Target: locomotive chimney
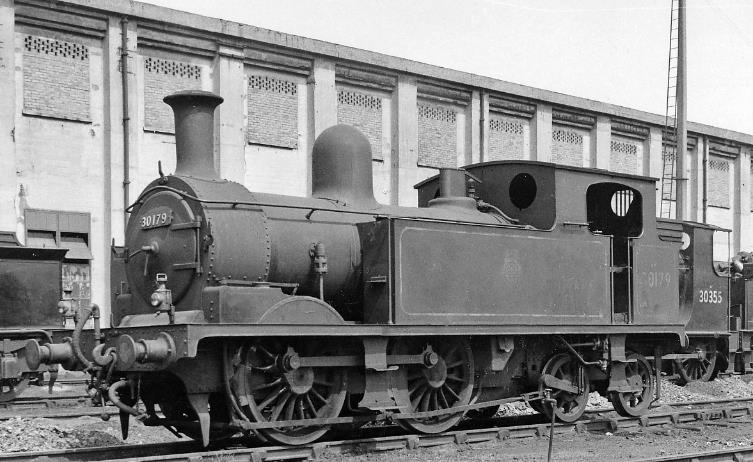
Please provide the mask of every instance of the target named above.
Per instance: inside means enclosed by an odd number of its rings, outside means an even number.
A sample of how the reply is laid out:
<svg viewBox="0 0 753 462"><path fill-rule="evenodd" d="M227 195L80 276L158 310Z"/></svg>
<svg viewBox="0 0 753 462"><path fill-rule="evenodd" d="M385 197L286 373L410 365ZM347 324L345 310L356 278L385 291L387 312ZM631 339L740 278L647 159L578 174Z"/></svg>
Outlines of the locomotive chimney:
<svg viewBox="0 0 753 462"><path fill-rule="evenodd" d="M181 91L167 96L162 100L173 109L175 121L176 158L176 166L175 175L186 176L208 179L220 179L214 165L214 112L216 107L223 102L223 98L211 92L190 90L192 91Z"/></svg>
<svg viewBox="0 0 753 462"><path fill-rule="evenodd" d="M356 128L346 125L336 125L325 130L318 136L313 146L312 167L312 197L332 199L348 205L367 208L377 208L377 203L373 195L372 164L372 157L370 144L367 138Z"/></svg>

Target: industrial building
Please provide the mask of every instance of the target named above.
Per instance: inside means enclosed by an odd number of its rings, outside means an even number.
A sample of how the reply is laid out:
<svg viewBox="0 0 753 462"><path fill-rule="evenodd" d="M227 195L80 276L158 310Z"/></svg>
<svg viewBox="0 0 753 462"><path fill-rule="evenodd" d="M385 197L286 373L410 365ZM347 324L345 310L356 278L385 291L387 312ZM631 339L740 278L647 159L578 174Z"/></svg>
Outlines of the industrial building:
<svg viewBox="0 0 753 462"><path fill-rule="evenodd" d="M529 159L661 178L664 146L672 140L663 139L664 116L571 96L358 49L126 0L0 0L0 230L15 230L19 240L32 245L69 248L63 282L73 288L75 297L109 307L111 243L122 244L127 207L158 173L158 161L167 175L175 166L172 112L161 98L177 90L200 89L216 92L226 100L217 111L214 157L222 177L244 184L249 190L304 196L311 190L311 148L316 135L336 123L355 125L368 137L372 148L376 200L385 204L416 205L415 184L437 173L437 168L504 159ZM685 171L678 174L687 198L685 218L731 229L731 251L753 250L750 176L753 135L690 122Z"/></svg>

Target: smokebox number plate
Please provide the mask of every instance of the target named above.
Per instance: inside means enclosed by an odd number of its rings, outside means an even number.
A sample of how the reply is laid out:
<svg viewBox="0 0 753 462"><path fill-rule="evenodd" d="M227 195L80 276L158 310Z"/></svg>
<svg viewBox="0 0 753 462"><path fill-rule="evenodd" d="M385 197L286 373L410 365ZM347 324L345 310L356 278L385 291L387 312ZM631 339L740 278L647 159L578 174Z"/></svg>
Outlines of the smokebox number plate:
<svg viewBox="0 0 753 462"><path fill-rule="evenodd" d="M144 215L140 217L140 227L143 229L147 229L156 228L164 226L168 226L171 224L173 211L166 207L159 207L149 211Z"/></svg>

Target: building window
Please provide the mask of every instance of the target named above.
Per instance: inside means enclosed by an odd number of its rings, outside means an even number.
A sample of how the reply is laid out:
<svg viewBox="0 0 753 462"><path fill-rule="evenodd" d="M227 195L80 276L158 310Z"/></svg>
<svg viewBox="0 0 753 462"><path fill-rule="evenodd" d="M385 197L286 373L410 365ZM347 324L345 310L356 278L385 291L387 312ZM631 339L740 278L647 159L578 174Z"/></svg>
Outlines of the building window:
<svg viewBox="0 0 753 462"><path fill-rule="evenodd" d="M364 134L369 141L372 152L372 158L378 160L383 160L382 149L382 99L378 96L352 90L338 89L338 104L337 113L338 123L350 125L356 128Z"/></svg>
<svg viewBox="0 0 753 462"><path fill-rule="evenodd" d="M31 35L25 35L23 43L23 114L86 122L90 122L90 71L89 48L82 44Z"/></svg>
<svg viewBox="0 0 753 462"><path fill-rule="evenodd" d="M252 144L290 149L298 149L298 107L299 103L298 84L292 78L288 79L258 74L248 75L248 82L247 89L248 93L247 108L248 113L247 128L247 143Z"/></svg>

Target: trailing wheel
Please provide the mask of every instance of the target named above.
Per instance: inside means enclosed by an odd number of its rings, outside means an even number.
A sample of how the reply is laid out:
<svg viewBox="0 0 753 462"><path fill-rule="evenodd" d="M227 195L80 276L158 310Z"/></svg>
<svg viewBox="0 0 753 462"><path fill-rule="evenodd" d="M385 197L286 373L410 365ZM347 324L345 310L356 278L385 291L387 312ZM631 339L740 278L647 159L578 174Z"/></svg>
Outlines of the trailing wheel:
<svg viewBox="0 0 753 462"><path fill-rule="evenodd" d="M437 356L436 364L430 366L422 364L413 364L400 366L406 368L407 388L398 393L398 404L405 412L414 413L446 410L469 404L472 395L474 379L474 364L472 351L468 340L459 338L436 338L432 339L398 339L393 346L393 354L406 355L416 355L426 350L429 345ZM457 424L463 418L463 411L422 418L397 420L403 427L423 433L437 433L445 431Z"/></svg>
<svg viewBox="0 0 753 462"><path fill-rule="evenodd" d="M589 379L586 371L582 364L574 357L565 353L560 353L549 359L542 370L542 374L539 380L539 392L543 394L548 387L551 391L551 399L555 399L554 413L557 419L564 422L574 422L583 415L587 404L590 387ZM537 401L534 409L552 419L552 407L550 403Z"/></svg>
<svg viewBox="0 0 753 462"><path fill-rule="evenodd" d="M274 422L333 418L338 417L345 401L347 389L347 373L345 369L336 367L297 367L298 352L307 356L334 356L338 352L334 349L321 347L310 341L285 342L270 340L261 340L246 345L239 349L232 363L233 374L230 382L231 390L241 409L250 420L258 422ZM330 428L326 425L303 425L264 429L259 432L269 440L288 445L299 445L311 443L324 435Z"/></svg>
<svg viewBox="0 0 753 462"><path fill-rule="evenodd" d="M609 397L617 413L623 416L634 417L644 414L650 405L652 400L654 387L654 378L652 368L645 357L637 353L630 353L627 357L628 360L636 360L625 364L625 373L628 384L635 385L637 389L636 391L624 392L610 391Z"/></svg>
<svg viewBox="0 0 753 462"><path fill-rule="evenodd" d="M698 381L706 382L712 380L716 377L718 371L716 367L717 357L717 351L713 344L695 343L690 348L690 352L697 354L698 358L690 358L681 360L676 363L677 369L679 376L678 382L682 385L693 382Z"/></svg>

